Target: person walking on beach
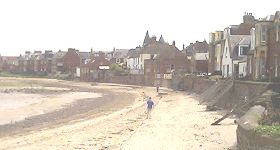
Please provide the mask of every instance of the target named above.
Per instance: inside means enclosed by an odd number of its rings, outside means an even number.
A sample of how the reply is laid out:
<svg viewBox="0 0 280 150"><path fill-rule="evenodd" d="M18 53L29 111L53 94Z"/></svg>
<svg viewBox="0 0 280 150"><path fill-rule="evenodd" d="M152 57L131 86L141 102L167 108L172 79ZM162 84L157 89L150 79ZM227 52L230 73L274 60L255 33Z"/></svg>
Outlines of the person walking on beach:
<svg viewBox="0 0 280 150"><path fill-rule="evenodd" d="M154 102L152 101L151 97L149 97L147 103L147 114L146 119L152 118L151 117L151 112L154 106Z"/></svg>
<svg viewBox="0 0 280 150"><path fill-rule="evenodd" d="M158 85L157 83L156 88L157 94L159 91L159 83Z"/></svg>

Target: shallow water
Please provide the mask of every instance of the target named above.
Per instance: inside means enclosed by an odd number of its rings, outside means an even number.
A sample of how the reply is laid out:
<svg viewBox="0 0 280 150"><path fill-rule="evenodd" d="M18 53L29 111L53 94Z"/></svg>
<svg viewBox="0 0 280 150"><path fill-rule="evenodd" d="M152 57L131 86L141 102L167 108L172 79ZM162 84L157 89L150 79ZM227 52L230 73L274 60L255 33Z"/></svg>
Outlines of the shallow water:
<svg viewBox="0 0 280 150"><path fill-rule="evenodd" d="M0 110L15 109L22 107L24 107L33 104L42 102L43 99L41 98L45 98L43 96L35 94L31 94L15 93L11 93L7 94L5 93L1 93L0 96Z"/></svg>
<svg viewBox="0 0 280 150"><path fill-rule="evenodd" d="M14 93L0 93L0 125L12 123L16 121L20 121L30 117L51 112L56 110L61 109L70 104L80 99L83 99L88 98L91 100L102 96L101 94L85 92L68 92L70 93L66 93L54 95L44 95L36 94Z"/></svg>

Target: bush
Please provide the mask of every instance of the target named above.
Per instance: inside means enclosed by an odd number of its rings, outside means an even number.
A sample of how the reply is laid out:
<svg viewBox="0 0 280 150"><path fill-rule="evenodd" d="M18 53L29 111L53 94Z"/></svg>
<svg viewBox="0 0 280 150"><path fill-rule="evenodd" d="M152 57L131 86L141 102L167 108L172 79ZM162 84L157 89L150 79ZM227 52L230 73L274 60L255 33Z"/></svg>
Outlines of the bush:
<svg viewBox="0 0 280 150"><path fill-rule="evenodd" d="M113 64L111 64L110 67L110 72L111 70L114 74L119 75L128 75L129 74L129 70L125 69L124 69L119 65L115 63Z"/></svg>
<svg viewBox="0 0 280 150"><path fill-rule="evenodd" d="M279 124L278 126L273 126L261 125L255 129L256 133L267 135L275 137L280 137L280 128Z"/></svg>

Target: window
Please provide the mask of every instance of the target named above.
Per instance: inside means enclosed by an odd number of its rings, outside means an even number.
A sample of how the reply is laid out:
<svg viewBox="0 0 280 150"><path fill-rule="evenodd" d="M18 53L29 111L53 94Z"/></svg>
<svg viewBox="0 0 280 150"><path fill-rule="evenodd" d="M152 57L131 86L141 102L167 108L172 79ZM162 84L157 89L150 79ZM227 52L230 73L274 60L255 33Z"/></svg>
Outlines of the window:
<svg viewBox="0 0 280 150"><path fill-rule="evenodd" d="M248 51L248 47L242 46L240 46L239 56L240 55L241 56L242 55L246 55Z"/></svg>
<svg viewBox="0 0 280 150"><path fill-rule="evenodd" d="M266 26L262 25L264 26L261 26L261 42L265 42L266 40Z"/></svg>
<svg viewBox="0 0 280 150"><path fill-rule="evenodd" d="M226 59L227 57L227 48L226 46L225 57Z"/></svg>
<svg viewBox="0 0 280 150"><path fill-rule="evenodd" d="M171 67L171 70L174 70L174 65L172 63Z"/></svg>
<svg viewBox="0 0 280 150"><path fill-rule="evenodd" d="M280 41L280 25L277 25L276 28L276 41Z"/></svg>
<svg viewBox="0 0 280 150"><path fill-rule="evenodd" d="M154 59L154 54L151 54L150 57L150 59Z"/></svg>

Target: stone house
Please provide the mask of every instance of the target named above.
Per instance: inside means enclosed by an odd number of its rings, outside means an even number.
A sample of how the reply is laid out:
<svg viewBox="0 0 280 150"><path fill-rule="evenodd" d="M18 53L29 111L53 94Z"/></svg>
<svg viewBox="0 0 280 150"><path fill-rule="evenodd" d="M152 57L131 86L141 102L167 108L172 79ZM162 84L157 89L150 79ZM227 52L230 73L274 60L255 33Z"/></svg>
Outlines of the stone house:
<svg viewBox="0 0 280 150"><path fill-rule="evenodd" d="M268 37L267 33L269 28L270 28L273 21L274 15L270 15L265 18L258 21L255 26L255 50L254 57L255 61L254 79L258 79L267 77L267 73L268 71L266 67L267 58L268 52Z"/></svg>
<svg viewBox="0 0 280 150"><path fill-rule="evenodd" d="M268 74L271 80L273 78L278 78L280 74L280 67L279 69L280 63L280 12L278 11L277 11L274 16L273 22L268 30L267 35L268 33L267 41L268 47L267 58L268 56L267 61L266 67L268 70Z"/></svg>
<svg viewBox="0 0 280 150"><path fill-rule="evenodd" d="M217 32L210 33L209 36L209 54L208 67L208 71L209 73L213 73L215 72L217 73L222 71L222 60L224 45L224 40L225 42L223 35L223 31L215 31Z"/></svg>

